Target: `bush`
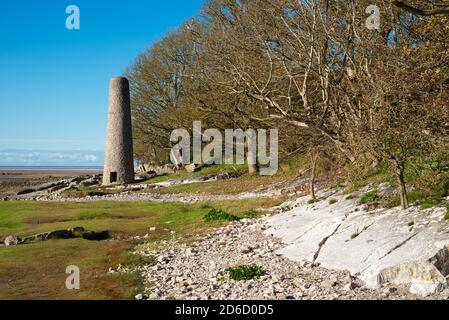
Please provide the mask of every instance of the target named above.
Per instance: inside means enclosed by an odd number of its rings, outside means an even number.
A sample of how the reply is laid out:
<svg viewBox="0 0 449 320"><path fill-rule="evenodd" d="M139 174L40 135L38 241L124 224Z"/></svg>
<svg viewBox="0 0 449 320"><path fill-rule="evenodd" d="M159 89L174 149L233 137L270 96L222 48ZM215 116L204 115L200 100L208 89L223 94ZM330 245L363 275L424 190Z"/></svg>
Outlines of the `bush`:
<svg viewBox="0 0 449 320"><path fill-rule="evenodd" d="M429 209L435 206L441 201L437 200L431 199L426 199L420 204L420 208L424 210L427 209Z"/></svg>
<svg viewBox="0 0 449 320"><path fill-rule="evenodd" d="M399 195L394 195L396 196L384 197L381 200L381 207L389 209L392 208L397 207L401 205L401 201Z"/></svg>
<svg viewBox="0 0 449 320"><path fill-rule="evenodd" d="M438 199L446 197L449 195L449 153L447 153L445 144L443 144L432 153L418 159L415 168L414 176L412 176L413 183L416 188L424 193L426 198Z"/></svg>
<svg viewBox="0 0 449 320"><path fill-rule="evenodd" d="M247 280L258 279L262 276L263 272L262 268L256 265L239 265L241 266L231 267L226 269L225 271L228 272L231 279L236 281Z"/></svg>
<svg viewBox="0 0 449 320"><path fill-rule="evenodd" d="M374 203L380 200L380 198L378 194L378 190L374 190L369 192L368 192L363 195L360 200L360 204L369 204Z"/></svg>
<svg viewBox="0 0 449 320"><path fill-rule="evenodd" d="M217 209L213 208L204 216L204 220L207 222L216 221L237 221L241 219L239 217L228 213L220 209Z"/></svg>
<svg viewBox="0 0 449 320"><path fill-rule="evenodd" d="M337 203L339 201L336 199L330 199L329 204L332 205Z"/></svg>

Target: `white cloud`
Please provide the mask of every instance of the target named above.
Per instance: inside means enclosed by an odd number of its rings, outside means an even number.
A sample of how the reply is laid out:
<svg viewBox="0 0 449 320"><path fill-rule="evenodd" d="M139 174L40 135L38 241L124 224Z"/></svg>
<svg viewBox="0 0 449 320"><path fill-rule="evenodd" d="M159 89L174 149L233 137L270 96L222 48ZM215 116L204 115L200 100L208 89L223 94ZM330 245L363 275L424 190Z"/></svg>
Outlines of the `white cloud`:
<svg viewBox="0 0 449 320"><path fill-rule="evenodd" d="M86 161L89 162L96 162L98 158L97 156L93 155L86 155L85 158Z"/></svg>
<svg viewBox="0 0 449 320"><path fill-rule="evenodd" d="M37 150L0 150L0 166L103 166L103 151L88 151L73 150L59 151Z"/></svg>

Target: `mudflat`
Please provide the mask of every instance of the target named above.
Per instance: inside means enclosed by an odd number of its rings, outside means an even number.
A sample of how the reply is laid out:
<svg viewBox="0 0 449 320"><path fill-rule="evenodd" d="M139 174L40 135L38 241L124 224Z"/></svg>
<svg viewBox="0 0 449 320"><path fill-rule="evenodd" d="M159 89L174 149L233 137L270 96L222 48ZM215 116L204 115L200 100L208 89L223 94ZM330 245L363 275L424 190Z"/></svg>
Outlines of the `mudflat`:
<svg viewBox="0 0 449 320"><path fill-rule="evenodd" d="M49 179L56 178L75 177L92 174L100 174L102 170L98 169L90 169L86 168L72 169L57 169L59 168L52 169L0 169L0 182L23 182L29 180L41 180L47 178Z"/></svg>
<svg viewBox="0 0 449 320"><path fill-rule="evenodd" d="M73 178L81 176L98 174L102 173L100 169L90 168L22 168L0 168L0 198L8 197L17 194L17 192L25 188L43 184L49 182L55 182L62 179Z"/></svg>

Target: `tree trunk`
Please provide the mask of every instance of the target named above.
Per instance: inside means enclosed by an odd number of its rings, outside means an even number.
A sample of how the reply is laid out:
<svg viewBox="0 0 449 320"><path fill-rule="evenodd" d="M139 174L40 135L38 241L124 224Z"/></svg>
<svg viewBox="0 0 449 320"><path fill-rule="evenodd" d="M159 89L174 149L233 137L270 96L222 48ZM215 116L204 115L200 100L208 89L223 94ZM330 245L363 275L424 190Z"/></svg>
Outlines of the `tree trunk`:
<svg viewBox="0 0 449 320"><path fill-rule="evenodd" d="M315 201L317 200L315 192L315 187L316 173L317 161L319 156L319 152L314 153L312 150L310 153L312 169L311 167L311 174L309 184L310 182L310 192L312 200Z"/></svg>
<svg viewBox="0 0 449 320"><path fill-rule="evenodd" d="M253 152L249 150L247 153L248 172L249 175L254 175L258 172L254 153Z"/></svg>
<svg viewBox="0 0 449 320"><path fill-rule="evenodd" d="M257 157L256 155L257 151L256 136L256 132L252 132L247 135L249 135L246 141L247 148L248 148L247 152L247 156L248 170L249 175L254 175L258 173L257 162Z"/></svg>
<svg viewBox="0 0 449 320"><path fill-rule="evenodd" d="M397 172L397 179L399 187L400 196L401 200L401 206L403 210L408 209L409 205L408 202L407 193L404 174L405 172L405 168L404 164L397 161L396 160Z"/></svg>

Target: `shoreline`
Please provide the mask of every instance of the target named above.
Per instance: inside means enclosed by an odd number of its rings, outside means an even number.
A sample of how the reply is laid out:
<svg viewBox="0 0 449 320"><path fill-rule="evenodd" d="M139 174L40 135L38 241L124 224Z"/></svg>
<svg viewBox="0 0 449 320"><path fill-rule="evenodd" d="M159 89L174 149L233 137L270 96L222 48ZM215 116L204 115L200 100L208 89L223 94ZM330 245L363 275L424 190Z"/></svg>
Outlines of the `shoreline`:
<svg viewBox="0 0 449 320"><path fill-rule="evenodd" d="M92 167L23 167L0 167L0 182L23 182L29 180L34 180L46 178L52 178L73 177L96 174L101 174L103 170L102 168Z"/></svg>

